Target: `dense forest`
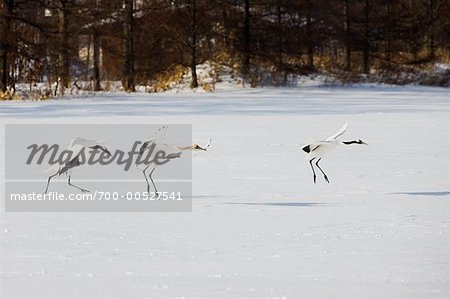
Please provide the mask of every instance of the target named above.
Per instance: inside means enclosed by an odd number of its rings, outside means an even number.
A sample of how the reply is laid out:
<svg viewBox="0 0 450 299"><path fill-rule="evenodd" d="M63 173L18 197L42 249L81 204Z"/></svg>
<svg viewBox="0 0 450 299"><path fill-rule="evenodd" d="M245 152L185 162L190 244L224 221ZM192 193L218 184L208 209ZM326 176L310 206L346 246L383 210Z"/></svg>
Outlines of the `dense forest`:
<svg viewBox="0 0 450 299"><path fill-rule="evenodd" d="M18 83L46 82L57 86L58 93L63 95L68 88L79 81L91 81L93 90L100 90L102 81L121 81L124 90L132 92L137 84L150 84L161 74L169 72L179 66L189 67L192 75L191 87L198 87L196 66L206 61L212 61L232 67L246 80L251 80L260 71L266 69L285 77L289 74L307 74L324 71L343 74L369 74L373 72L398 72L404 69L429 66L436 62L448 62L450 54L450 9L448 0L193 0L1 0L0 56L1 62L0 91L14 90Z"/></svg>

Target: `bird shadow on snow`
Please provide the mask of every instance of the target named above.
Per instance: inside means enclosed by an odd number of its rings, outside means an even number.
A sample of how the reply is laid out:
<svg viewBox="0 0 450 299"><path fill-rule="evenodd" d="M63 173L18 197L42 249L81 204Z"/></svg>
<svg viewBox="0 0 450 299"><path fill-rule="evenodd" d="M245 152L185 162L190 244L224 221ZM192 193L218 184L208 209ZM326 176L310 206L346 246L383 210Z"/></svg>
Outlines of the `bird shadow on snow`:
<svg viewBox="0 0 450 299"><path fill-rule="evenodd" d="M450 191L436 191L434 192L401 192L389 193L391 194L402 195L421 196L445 196L450 195Z"/></svg>
<svg viewBox="0 0 450 299"><path fill-rule="evenodd" d="M323 206L327 205L327 203L323 203L305 202L269 202L265 203L265 202L260 203L256 202L242 202L229 202L224 204L233 205L241 205L262 206L270 206L291 207L306 207Z"/></svg>

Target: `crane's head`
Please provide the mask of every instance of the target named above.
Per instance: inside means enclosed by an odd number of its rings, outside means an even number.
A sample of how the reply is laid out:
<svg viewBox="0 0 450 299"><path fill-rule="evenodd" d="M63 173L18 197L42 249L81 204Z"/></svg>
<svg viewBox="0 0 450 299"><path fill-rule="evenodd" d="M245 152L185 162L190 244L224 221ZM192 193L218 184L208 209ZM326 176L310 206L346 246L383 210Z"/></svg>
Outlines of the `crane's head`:
<svg viewBox="0 0 450 299"><path fill-rule="evenodd" d="M192 146L192 150L197 151L197 150L201 150L206 151L206 148L203 148L197 144L193 144Z"/></svg>
<svg viewBox="0 0 450 299"><path fill-rule="evenodd" d="M360 139L358 139L356 143L359 144L360 144L369 145Z"/></svg>
<svg viewBox="0 0 450 299"><path fill-rule="evenodd" d="M196 151L197 150L201 150L206 151L209 146L210 146L212 141L210 140L212 139L210 139L207 145L203 147L202 147L197 144L193 144L192 146L192 150Z"/></svg>

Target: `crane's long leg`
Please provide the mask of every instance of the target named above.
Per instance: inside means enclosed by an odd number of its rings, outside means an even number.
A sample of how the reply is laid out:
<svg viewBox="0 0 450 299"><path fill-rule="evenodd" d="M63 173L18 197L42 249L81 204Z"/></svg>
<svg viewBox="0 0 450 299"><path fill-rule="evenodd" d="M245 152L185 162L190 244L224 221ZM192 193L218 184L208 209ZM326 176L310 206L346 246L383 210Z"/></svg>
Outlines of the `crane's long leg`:
<svg viewBox="0 0 450 299"><path fill-rule="evenodd" d="M147 193L150 193L150 186L145 172L149 167L148 165L143 171L144 176L147 184Z"/></svg>
<svg viewBox="0 0 450 299"><path fill-rule="evenodd" d="M48 191L49 185L52 178L56 176L58 173L57 171L55 174L50 176L48 179L47 185L44 193L45 195Z"/></svg>
<svg viewBox="0 0 450 299"><path fill-rule="evenodd" d="M312 163L315 158L313 158L309 161L313 174L313 180L315 184L316 182L316 174L313 166Z"/></svg>
<svg viewBox="0 0 450 299"><path fill-rule="evenodd" d="M71 181L71 175L69 175L68 179L68 183L69 185L78 189L84 193L86 193L90 192L89 190L81 188L77 186L72 184Z"/></svg>
<svg viewBox="0 0 450 299"><path fill-rule="evenodd" d="M158 192L155 184L152 178L152 175L156 168L157 167L153 168L154 169L150 172L149 177L150 178L152 183L155 190L155 194L156 193Z"/></svg>
<svg viewBox="0 0 450 299"><path fill-rule="evenodd" d="M324 179L325 179L328 184L329 182L329 180L327 176L324 171L323 171L319 165L320 164L318 164L321 159L320 157L316 162L315 165L316 163L316 165L322 173L324 175Z"/></svg>

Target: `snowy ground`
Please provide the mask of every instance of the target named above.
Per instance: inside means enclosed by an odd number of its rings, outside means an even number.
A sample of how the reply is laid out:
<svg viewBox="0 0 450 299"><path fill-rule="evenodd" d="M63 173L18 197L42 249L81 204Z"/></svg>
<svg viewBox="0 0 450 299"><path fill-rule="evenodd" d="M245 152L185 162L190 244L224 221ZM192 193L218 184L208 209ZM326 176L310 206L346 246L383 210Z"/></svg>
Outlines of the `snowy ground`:
<svg viewBox="0 0 450 299"><path fill-rule="evenodd" d="M203 143L212 137L213 143L209 151L193 157L193 213L0 213L0 298L145 298L168 297L205 298L248 297L281 298L450 298L450 90L437 88L360 86L325 88L219 90L215 93L153 94L109 94L44 102L0 103L0 123L192 123L195 142ZM315 138L325 138L335 132L347 120L350 126L343 139L360 138L370 144L338 149L321 163L332 181L328 185L318 175L318 183L313 185L310 169L299 146ZM4 168L0 165L0 179L4 182ZM0 143L3 148L4 136L0 136ZM3 149L0 164L4 163Z"/></svg>

